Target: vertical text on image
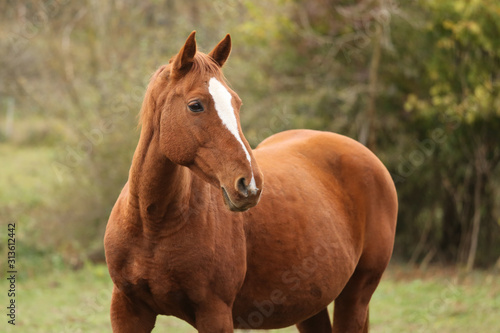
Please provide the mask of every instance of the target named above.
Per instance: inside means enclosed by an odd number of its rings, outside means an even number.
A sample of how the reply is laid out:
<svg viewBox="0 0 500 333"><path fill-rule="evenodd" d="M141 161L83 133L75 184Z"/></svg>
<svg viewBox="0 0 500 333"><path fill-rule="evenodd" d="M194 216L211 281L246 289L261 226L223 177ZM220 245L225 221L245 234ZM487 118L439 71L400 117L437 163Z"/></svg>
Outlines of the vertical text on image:
<svg viewBox="0 0 500 333"><path fill-rule="evenodd" d="M16 227L15 223L9 223L7 227L7 240L8 238L7 245L8 249L7 254L7 280L9 281L7 295L9 300L6 314L8 318L8 323L15 326L16 316L16 277L17 273L16 264L16 240L15 235Z"/></svg>

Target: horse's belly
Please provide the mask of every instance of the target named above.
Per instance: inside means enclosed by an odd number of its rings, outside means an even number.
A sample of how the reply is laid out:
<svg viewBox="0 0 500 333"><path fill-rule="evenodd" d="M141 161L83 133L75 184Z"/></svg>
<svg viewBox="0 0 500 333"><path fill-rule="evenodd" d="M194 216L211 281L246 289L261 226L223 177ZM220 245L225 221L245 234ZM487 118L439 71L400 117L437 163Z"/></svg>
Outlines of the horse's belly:
<svg viewBox="0 0 500 333"><path fill-rule="evenodd" d="M237 311L233 310L233 320L235 328L244 329L277 329L291 326L310 317L324 308L329 304L328 302L305 309L302 304L282 304L281 297L283 296L278 292L276 292L275 298L271 298L252 302L242 311Z"/></svg>
<svg viewBox="0 0 500 333"><path fill-rule="evenodd" d="M325 308L339 295L347 282L354 268L350 265L343 267L337 267L331 262L327 262L330 256L322 257L311 255L296 265L291 265L288 269L282 270L278 269L264 277L252 276L252 272L247 272L247 279L235 301L233 308L233 319L235 327L251 329L273 329L291 326L308 318Z"/></svg>
<svg viewBox="0 0 500 333"><path fill-rule="evenodd" d="M336 222L323 209L323 213L316 213L317 218L290 219L279 224L270 219L266 221L255 221L253 228L247 235L248 248L247 257L247 269L244 283L237 296L233 308L233 317L234 325L240 328L263 329L281 328L293 325L311 317L326 307L340 294L353 272L359 259L358 245L348 241L349 235L340 222ZM289 216L300 216L291 212Z"/></svg>

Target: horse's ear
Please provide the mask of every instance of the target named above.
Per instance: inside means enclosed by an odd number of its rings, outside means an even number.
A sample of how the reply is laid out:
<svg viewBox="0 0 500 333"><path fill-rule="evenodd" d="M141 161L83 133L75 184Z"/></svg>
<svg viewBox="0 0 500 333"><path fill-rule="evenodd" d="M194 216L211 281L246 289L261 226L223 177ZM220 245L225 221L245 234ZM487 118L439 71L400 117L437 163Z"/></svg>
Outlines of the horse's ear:
<svg viewBox="0 0 500 333"><path fill-rule="evenodd" d="M210 58L211 56L219 66L222 67L228 58L231 51L231 38L229 34L227 34L224 39L221 40L209 54Z"/></svg>
<svg viewBox="0 0 500 333"><path fill-rule="evenodd" d="M183 74L187 72L192 67L197 48L196 45L195 35L196 31L192 31L186 41L184 45L179 52L175 58L173 64L173 72L179 74Z"/></svg>

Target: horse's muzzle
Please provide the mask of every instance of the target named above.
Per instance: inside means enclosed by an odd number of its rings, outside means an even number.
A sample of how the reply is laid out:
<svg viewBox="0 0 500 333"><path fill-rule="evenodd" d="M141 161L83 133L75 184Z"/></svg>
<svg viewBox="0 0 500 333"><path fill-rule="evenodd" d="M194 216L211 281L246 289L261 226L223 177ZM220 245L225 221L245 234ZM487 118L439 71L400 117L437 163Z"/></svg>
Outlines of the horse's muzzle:
<svg viewBox="0 0 500 333"><path fill-rule="evenodd" d="M258 203L260 199L261 189L255 188L251 188L245 184L243 179L243 181L239 180L236 190L229 194L225 187L221 187L225 205L232 211L237 212L243 212L253 207Z"/></svg>

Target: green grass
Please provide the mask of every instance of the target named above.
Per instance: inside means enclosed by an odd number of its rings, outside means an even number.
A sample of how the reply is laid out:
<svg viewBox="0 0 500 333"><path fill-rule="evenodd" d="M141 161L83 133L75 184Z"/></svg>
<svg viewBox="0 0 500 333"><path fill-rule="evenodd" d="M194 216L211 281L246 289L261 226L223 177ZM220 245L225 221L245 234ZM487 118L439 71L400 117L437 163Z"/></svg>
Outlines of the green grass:
<svg viewBox="0 0 500 333"><path fill-rule="evenodd" d="M497 317L500 312L500 278L498 274L483 272L474 272L465 276L453 271L434 269L424 273L412 270L406 271L400 269L392 268L388 273L373 297L370 312L373 332L473 332L500 332L500 322Z"/></svg>
<svg viewBox="0 0 500 333"><path fill-rule="evenodd" d="M464 276L452 271L434 269L424 273L399 267L391 267L387 273L372 300L370 311L371 321L371 332L451 332L455 333L476 331L481 332L498 332L500 328L498 317L500 310L500 285L499 276L489 272L475 272ZM7 332L39 333L76 332L110 332L109 313L109 299L112 286L105 265L89 265L78 271L59 270L47 275L25 278L21 275L17 285L17 319L15 328L7 324L5 314L0 325L0 331ZM191 326L175 318L159 316L154 332L196 332ZM7 302L6 292L7 284L3 277L0 286L3 304ZM296 332L294 327L272 332Z"/></svg>
<svg viewBox="0 0 500 333"><path fill-rule="evenodd" d="M0 202L3 206L7 206L22 203L26 206L32 206L40 203L47 199L47 190L52 187L57 181L57 175L53 169L51 163L54 157L55 152L54 148L44 146L22 147L6 144L0 144L0 156L2 156L2 162L0 165L0 197Z"/></svg>

